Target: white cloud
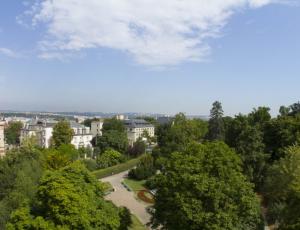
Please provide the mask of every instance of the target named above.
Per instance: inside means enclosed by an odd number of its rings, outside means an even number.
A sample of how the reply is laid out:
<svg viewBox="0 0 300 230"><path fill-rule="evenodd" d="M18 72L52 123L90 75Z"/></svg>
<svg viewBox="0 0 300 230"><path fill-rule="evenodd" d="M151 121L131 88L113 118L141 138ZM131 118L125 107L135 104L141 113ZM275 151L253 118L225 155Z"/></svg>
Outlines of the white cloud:
<svg viewBox="0 0 300 230"><path fill-rule="evenodd" d="M261 7L279 0L83 0L39 0L33 6L30 13L33 25L41 24L46 25L47 33L44 40L40 42L41 56L47 58L60 56L64 53L78 51L89 48L110 48L122 51L129 54L139 63L152 66L161 66L174 65L186 61L200 61L206 58L210 52L209 39L218 37L230 18L235 12L246 9Z"/></svg>
<svg viewBox="0 0 300 230"><path fill-rule="evenodd" d="M14 58L20 57L18 56L20 55L10 49L2 47L0 47L0 54L2 54L9 57Z"/></svg>

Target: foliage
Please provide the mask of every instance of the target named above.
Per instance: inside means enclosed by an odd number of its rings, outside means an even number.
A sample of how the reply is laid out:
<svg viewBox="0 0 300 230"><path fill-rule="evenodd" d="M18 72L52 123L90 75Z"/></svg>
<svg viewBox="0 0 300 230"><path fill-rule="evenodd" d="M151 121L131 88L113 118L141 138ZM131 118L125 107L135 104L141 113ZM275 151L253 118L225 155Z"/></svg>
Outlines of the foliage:
<svg viewBox="0 0 300 230"><path fill-rule="evenodd" d="M42 222L45 227L45 225L52 226L59 229L119 229L120 223L119 210L112 203L108 202L103 199L104 190L102 185L95 179L81 163L75 162L59 170L47 172L41 179L37 194L38 205L35 207L30 207L27 213L20 215L22 209L18 210L14 213L10 222L8 225L8 229L23 229L17 226L25 226L29 229L38 229L34 227L37 221Z"/></svg>
<svg viewBox="0 0 300 230"><path fill-rule="evenodd" d="M56 148L57 149L53 148L47 149L44 151L46 155L46 163L45 167L48 169L50 169L55 170L63 167L66 166L78 158L78 152L75 147L71 144L63 144Z"/></svg>
<svg viewBox="0 0 300 230"><path fill-rule="evenodd" d="M103 132L103 135L101 136L96 137L94 142L95 146L97 146L100 151L100 152L104 152L105 150L110 148L114 149L119 152L124 153L127 151L128 146L128 142L127 135L125 132L121 132L116 130L111 130Z"/></svg>
<svg viewBox="0 0 300 230"><path fill-rule="evenodd" d="M263 143L263 133L259 130L258 126L246 126L241 132L236 141L237 142L236 146L236 150L241 157L243 164L243 171L250 181L256 185L256 189L259 190L263 183L266 167L266 163L269 157L264 152L265 145Z"/></svg>
<svg viewBox="0 0 300 230"><path fill-rule="evenodd" d="M80 147L78 150L79 157L82 158L92 158L93 156L93 149L90 147Z"/></svg>
<svg viewBox="0 0 300 230"><path fill-rule="evenodd" d="M115 118L109 118L111 119L106 119L103 124L102 131L104 133L108 131L112 131L112 130L120 132L125 132L125 127L122 121Z"/></svg>
<svg viewBox="0 0 300 230"><path fill-rule="evenodd" d="M23 126L22 122L11 122L8 127L4 130L5 134L6 143L12 145L16 145L20 144L20 136L21 130Z"/></svg>
<svg viewBox="0 0 300 230"><path fill-rule="evenodd" d="M264 139L266 146L266 151L272 155L272 160L277 160L284 156L284 149L287 147L297 143L300 139L300 115L294 117L290 116L281 116L276 119L272 119L269 123L266 124L264 134Z"/></svg>
<svg viewBox="0 0 300 230"><path fill-rule="evenodd" d="M121 223L120 224L119 230L127 230L132 223L133 223L131 218L131 214L129 209L125 207L121 207L119 212L120 220Z"/></svg>
<svg viewBox="0 0 300 230"><path fill-rule="evenodd" d="M93 172L92 174L94 175L99 179L115 174L128 170L132 168L138 164L141 157L142 159L143 155L138 158L132 159L128 161L111 167L103 169L98 170Z"/></svg>
<svg viewBox="0 0 300 230"><path fill-rule="evenodd" d="M158 144L160 148L161 153L167 155L175 151L180 151L184 149L190 142L195 141L199 142L202 141L207 132L207 122L199 119L188 120L183 113L181 113L176 115L172 123L159 126L157 130L157 138Z"/></svg>
<svg viewBox="0 0 300 230"><path fill-rule="evenodd" d="M224 127L224 123L222 118L223 116L223 111L221 103L219 101L215 101L213 104L213 106L210 112L210 117L209 121L207 138L210 140L224 140L224 136L225 132Z"/></svg>
<svg viewBox="0 0 300 230"><path fill-rule="evenodd" d="M42 168L43 156L41 152L35 149L21 147L21 148L9 151L5 157L0 159L0 229L5 229L5 225L13 211L19 208L25 203L32 202L34 199L38 182L42 174L43 170Z"/></svg>
<svg viewBox="0 0 300 230"><path fill-rule="evenodd" d="M300 229L300 212L299 214L300 206L300 146L293 146L285 149L285 157L281 159L273 165L272 165L268 171L268 174L265 185L265 194L267 198L269 206L269 220L273 223L278 223L280 229Z"/></svg>
<svg viewBox="0 0 300 230"><path fill-rule="evenodd" d="M97 168L98 170L98 166L96 160L92 159L83 159L81 160L82 162L89 171L91 171L91 172L96 170Z"/></svg>
<svg viewBox="0 0 300 230"><path fill-rule="evenodd" d="M58 147L64 144L66 144L66 145L71 143L73 136L73 131L70 126L70 124L68 121L64 120L63 120L61 121L60 121L54 126L52 134L52 143L54 147Z"/></svg>
<svg viewBox="0 0 300 230"><path fill-rule="evenodd" d="M149 154L145 154L140 160L136 168L130 170L128 174L129 177L133 179L140 180L146 179L154 175L156 171L155 167L154 166L154 161L153 157Z"/></svg>
<svg viewBox="0 0 300 230"><path fill-rule="evenodd" d="M145 153L146 147L146 145L144 141L140 139L139 139L133 144L134 145L129 147L128 152L130 156L135 157L139 156Z"/></svg>
<svg viewBox="0 0 300 230"><path fill-rule="evenodd" d="M155 227L160 226L164 229L184 229L188 226L189 229L217 229L257 229L261 223L259 203L252 186L242 174L241 162L237 154L223 143L217 142L203 144L192 144L182 153L176 152L171 155L162 174L157 175L155 179L157 192L155 198L154 211L152 223Z"/></svg>
<svg viewBox="0 0 300 230"><path fill-rule="evenodd" d="M122 162L124 161L124 158L122 154L117 151L116 151L112 149L106 149L105 152L100 155L97 159L97 163L99 168L107 168Z"/></svg>

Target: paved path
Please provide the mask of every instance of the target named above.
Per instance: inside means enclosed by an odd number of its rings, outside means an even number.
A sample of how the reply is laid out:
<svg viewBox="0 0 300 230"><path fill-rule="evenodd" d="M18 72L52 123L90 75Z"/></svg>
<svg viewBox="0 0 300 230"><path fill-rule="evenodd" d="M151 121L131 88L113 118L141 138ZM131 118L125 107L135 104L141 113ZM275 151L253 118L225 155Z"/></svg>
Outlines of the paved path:
<svg viewBox="0 0 300 230"><path fill-rule="evenodd" d="M111 184L115 190L115 191L106 196L106 199L111 200L115 205L119 206L123 206L127 207L145 226L150 220L150 215L146 210L147 205L143 203L136 200L133 192L129 192L121 183L124 179L124 175L125 177L129 171L126 171L119 174L114 175L101 179L102 180L100 181L112 183Z"/></svg>

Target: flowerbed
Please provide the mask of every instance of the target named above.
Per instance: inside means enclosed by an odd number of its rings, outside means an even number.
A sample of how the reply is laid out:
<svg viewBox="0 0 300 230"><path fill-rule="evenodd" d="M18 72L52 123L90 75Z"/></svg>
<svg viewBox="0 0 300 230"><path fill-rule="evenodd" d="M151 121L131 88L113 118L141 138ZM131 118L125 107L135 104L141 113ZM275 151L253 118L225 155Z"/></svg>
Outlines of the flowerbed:
<svg viewBox="0 0 300 230"><path fill-rule="evenodd" d="M147 203L153 204L154 202L154 200L152 194L148 193L150 192L146 190L142 190L138 191L137 195L139 199Z"/></svg>

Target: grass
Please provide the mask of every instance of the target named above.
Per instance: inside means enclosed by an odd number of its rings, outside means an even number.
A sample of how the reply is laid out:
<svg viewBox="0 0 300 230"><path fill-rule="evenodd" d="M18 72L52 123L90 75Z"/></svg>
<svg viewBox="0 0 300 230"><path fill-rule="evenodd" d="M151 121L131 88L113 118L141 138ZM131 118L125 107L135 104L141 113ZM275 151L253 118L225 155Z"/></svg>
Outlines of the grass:
<svg viewBox="0 0 300 230"><path fill-rule="evenodd" d="M129 187L130 187L132 191L146 190L144 189L146 189L145 186L144 187L146 181L145 180L141 180L141 181L125 178L127 179L124 179L125 184Z"/></svg>
<svg viewBox="0 0 300 230"><path fill-rule="evenodd" d="M141 157L142 158L143 156L143 155L137 158L132 159L124 163L119 164L108 168L97 170L91 173L97 177L97 179L101 179L105 177L120 173L124 171L128 170L132 168L138 164Z"/></svg>
<svg viewBox="0 0 300 230"><path fill-rule="evenodd" d="M147 228L140 222L136 216L132 215L131 214L132 223L130 227L129 226L128 230L147 230Z"/></svg>

